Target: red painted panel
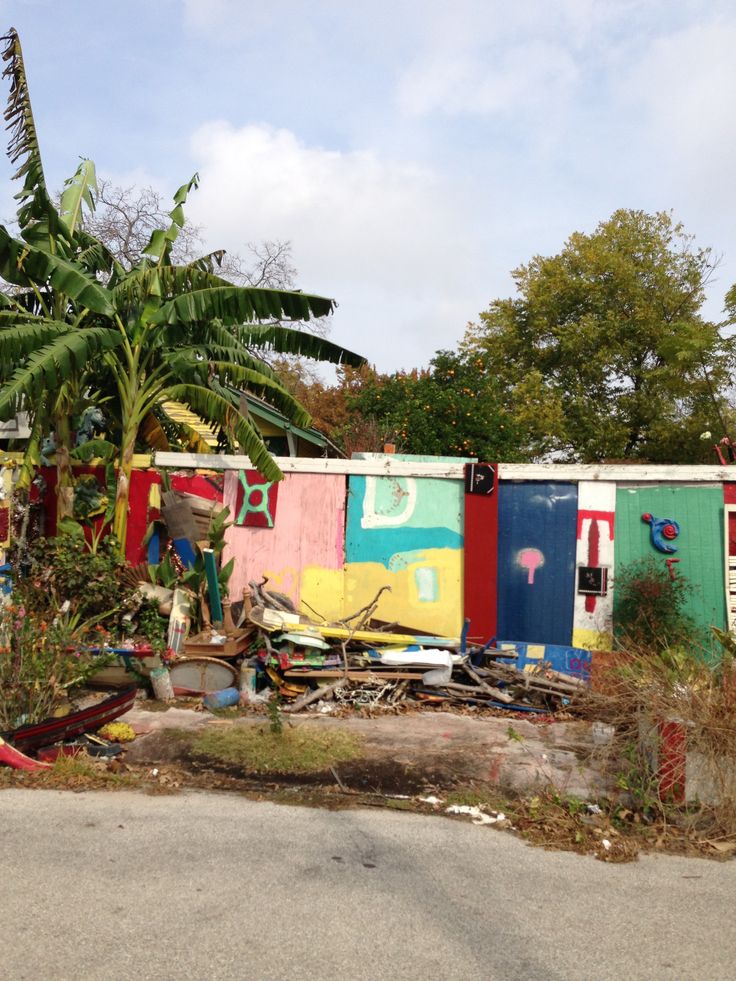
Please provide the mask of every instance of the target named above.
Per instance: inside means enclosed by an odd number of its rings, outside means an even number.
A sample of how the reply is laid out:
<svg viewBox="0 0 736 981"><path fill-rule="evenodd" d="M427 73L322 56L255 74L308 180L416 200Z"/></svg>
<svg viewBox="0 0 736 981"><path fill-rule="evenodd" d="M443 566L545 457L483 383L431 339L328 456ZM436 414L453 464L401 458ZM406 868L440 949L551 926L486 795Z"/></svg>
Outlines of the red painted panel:
<svg viewBox="0 0 736 981"><path fill-rule="evenodd" d="M160 484L160 476L155 470L134 470L131 475L126 552L126 560L134 565L146 560L146 552L141 544L150 522L159 512L151 512L148 505L150 487L154 484ZM56 502L56 486L57 472L55 467L42 467L41 473L45 482L45 493L43 499L45 516L44 533L48 536L54 536L56 532L57 511ZM94 474L101 486L105 487L106 477L104 467L83 466L74 468L75 477L84 474ZM94 522L94 528L97 532L102 518L98 517Z"/></svg>
<svg viewBox="0 0 736 981"><path fill-rule="evenodd" d="M468 638L472 643L484 643L496 634L497 615L498 517L498 469L494 464L494 481L492 494L475 494L465 493L464 532L464 617L471 620Z"/></svg>

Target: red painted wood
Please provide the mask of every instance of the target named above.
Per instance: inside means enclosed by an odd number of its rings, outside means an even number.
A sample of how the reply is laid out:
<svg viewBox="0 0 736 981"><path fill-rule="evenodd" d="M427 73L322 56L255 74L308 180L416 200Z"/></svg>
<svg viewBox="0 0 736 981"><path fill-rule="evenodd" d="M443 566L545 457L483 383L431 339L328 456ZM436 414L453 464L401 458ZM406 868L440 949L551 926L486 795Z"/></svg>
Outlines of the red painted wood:
<svg viewBox="0 0 736 981"><path fill-rule="evenodd" d="M146 551L141 544L151 519L158 516L158 511L152 512L148 506L150 486L161 482L158 472L153 470L133 470L131 477L129 499L128 526L126 548L126 558L129 563L136 564L146 560ZM42 467L41 472L46 485L43 499L45 516L44 533L48 536L54 536L56 532L57 513L56 500L56 483L57 473L55 467ZM82 466L74 467L75 477L85 474L94 474L99 484L104 488L106 484L105 467ZM98 533L102 518L98 517L93 521L94 532ZM86 533L89 541L92 534L91 530Z"/></svg>
<svg viewBox="0 0 736 981"><path fill-rule="evenodd" d="M686 756L687 738L684 723L677 721L663 721L659 723L660 744L658 773L659 781L659 793L662 798L670 797L678 803L684 802L686 791L685 785L686 775Z"/></svg>
<svg viewBox="0 0 736 981"><path fill-rule="evenodd" d="M470 620L468 639L471 643L484 643L496 634L497 618L498 520L498 469L494 464L494 489L490 495L464 494L464 616Z"/></svg>

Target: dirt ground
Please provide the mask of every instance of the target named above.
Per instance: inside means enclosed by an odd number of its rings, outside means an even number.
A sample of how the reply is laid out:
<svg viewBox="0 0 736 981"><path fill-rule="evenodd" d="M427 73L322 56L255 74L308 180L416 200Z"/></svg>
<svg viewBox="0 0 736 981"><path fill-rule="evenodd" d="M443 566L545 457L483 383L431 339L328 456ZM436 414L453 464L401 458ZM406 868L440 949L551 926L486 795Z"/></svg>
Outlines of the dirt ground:
<svg viewBox="0 0 736 981"><path fill-rule="evenodd" d="M313 775L309 782L301 775L299 783L340 783L349 790L409 795L468 786L481 786L519 793L553 785L562 794L595 800L610 786L610 781L589 762L596 748L590 724L574 721L535 723L523 719L502 717L476 718L446 712L432 711L367 718L356 714L340 718L311 714L284 717L284 725L313 727L317 732L340 729L353 733L361 742L361 759L341 764L337 778L332 772ZM193 762L185 740L174 734L197 731L212 727L263 724L263 716L217 717L190 709L172 708L165 711L151 711L140 705L123 717L140 735L126 750L126 762L155 765L164 762ZM290 775L280 775L286 784Z"/></svg>

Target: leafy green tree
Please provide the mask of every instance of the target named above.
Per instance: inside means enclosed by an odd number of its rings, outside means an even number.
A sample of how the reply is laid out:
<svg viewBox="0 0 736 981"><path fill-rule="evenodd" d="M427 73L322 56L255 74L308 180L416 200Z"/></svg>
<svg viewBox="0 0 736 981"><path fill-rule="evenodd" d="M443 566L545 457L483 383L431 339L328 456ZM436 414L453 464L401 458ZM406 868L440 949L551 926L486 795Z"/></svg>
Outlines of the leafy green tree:
<svg viewBox="0 0 736 981"><path fill-rule="evenodd" d="M427 370L381 374L367 368L356 371L344 368L338 385L330 388L315 385L299 396L331 437L345 450L380 451L387 442L394 443L399 452L424 455L474 456L486 460L514 460L518 454L513 423L501 405L495 383L482 354L462 355L442 350L436 354Z"/></svg>
<svg viewBox="0 0 736 981"><path fill-rule="evenodd" d="M482 353L502 388L504 404L514 418L529 456L552 454L559 459L591 461L634 457L659 462L694 462L708 449L698 436L706 429L723 435L724 394L733 360L733 344L701 316L704 288L716 265L710 250L696 247L692 238L668 214L619 209L590 234L574 233L557 256L536 257L513 273L518 294L513 298L495 300L465 336L464 351Z"/></svg>
<svg viewBox="0 0 736 981"><path fill-rule="evenodd" d="M38 461L43 435L55 432L61 516L71 513L72 414L84 400L106 399L112 416L119 464L113 530L124 549L132 457L140 436L154 445L168 445L177 428L164 409L168 401L179 401L219 428L224 446L241 447L268 478L277 480L282 475L250 419L240 412L238 389L246 388L275 406L297 425L309 425L309 415L281 384L263 357L263 352L288 353L359 365L363 359L320 337L282 325L281 321L301 322L329 314L335 305L331 299L287 290L235 286L217 274L220 252L183 265L172 264L172 251L185 222L183 207L197 176L177 191L167 227L154 229L143 255L132 269L126 269L102 242L83 229L82 212L95 208L96 180L93 162L83 160L73 178L66 182L58 210L47 190L18 35L12 30L5 38L4 58L10 91L5 117L12 134L8 152L22 186L17 195L19 239L0 225L0 274L15 290L0 297L0 419L8 419L21 409L29 410L32 435L25 454L24 481ZM88 454L102 449L99 440L86 445Z"/></svg>

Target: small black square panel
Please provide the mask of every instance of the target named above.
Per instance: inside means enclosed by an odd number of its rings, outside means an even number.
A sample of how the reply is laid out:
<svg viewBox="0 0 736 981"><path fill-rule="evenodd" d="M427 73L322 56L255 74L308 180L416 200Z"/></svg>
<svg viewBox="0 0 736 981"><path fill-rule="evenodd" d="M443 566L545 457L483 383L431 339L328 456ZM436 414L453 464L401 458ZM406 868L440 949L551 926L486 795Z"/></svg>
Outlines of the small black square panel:
<svg viewBox="0 0 736 981"><path fill-rule="evenodd" d="M584 567L578 567L578 582L577 589L578 593L590 595L598 595L602 596L607 594L607 581L608 569L603 567Z"/></svg>
<svg viewBox="0 0 736 981"><path fill-rule="evenodd" d="M489 495L493 493L495 481L495 466L488 464L467 464L465 467L465 493L472 494Z"/></svg>

